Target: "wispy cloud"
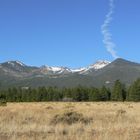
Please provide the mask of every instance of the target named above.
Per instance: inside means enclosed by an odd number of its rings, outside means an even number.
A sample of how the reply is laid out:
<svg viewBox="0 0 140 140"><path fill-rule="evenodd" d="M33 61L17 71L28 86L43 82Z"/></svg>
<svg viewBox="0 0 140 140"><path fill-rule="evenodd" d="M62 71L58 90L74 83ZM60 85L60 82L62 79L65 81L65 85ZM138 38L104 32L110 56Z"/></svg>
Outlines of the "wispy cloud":
<svg viewBox="0 0 140 140"><path fill-rule="evenodd" d="M104 43L107 50L112 56L115 60L117 58L120 56L118 56L116 51L115 50L116 45L113 41L112 39L112 35L110 31L109 32L109 27L113 17L112 16L114 12L115 4L114 5L114 0L109 0L109 10L107 14L104 22L102 26L101 27L101 31L103 35L104 39L103 38L103 43Z"/></svg>

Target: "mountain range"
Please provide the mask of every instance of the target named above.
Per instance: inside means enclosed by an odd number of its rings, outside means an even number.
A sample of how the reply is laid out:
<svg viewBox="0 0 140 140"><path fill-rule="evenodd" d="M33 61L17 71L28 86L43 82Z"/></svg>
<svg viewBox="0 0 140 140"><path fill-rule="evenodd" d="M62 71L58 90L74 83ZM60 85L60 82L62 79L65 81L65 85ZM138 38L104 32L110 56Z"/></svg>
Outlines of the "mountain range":
<svg viewBox="0 0 140 140"><path fill-rule="evenodd" d="M112 62L111 62L104 60L97 61L96 63L89 66L77 69L72 69L65 67L51 67L46 65L39 67L32 66L28 66L23 63L19 61L11 61L5 62L0 64L0 86L4 88L16 86L23 87L30 87L47 86L68 87L72 87L80 85L85 86L92 86L99 87L104 85L109 87L113 85L114 81L119 79L120 81L124 83L128 86L135 80L140 77L140 64L123 59L119 58Z"/></svg>

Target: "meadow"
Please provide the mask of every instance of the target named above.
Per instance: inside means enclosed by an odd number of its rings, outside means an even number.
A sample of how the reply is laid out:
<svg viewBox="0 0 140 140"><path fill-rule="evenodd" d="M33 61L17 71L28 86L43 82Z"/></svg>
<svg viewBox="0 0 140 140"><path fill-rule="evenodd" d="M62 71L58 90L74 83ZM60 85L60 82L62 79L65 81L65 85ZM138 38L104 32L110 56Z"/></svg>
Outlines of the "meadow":
<svg viewBox="0 0 140 140"><path fill-rule="evenodd" d="M9 103L5 106L0 106L0 140L140 140L140 103L127 102L121 103L123 102L45 102L40 103Z"/></svg>

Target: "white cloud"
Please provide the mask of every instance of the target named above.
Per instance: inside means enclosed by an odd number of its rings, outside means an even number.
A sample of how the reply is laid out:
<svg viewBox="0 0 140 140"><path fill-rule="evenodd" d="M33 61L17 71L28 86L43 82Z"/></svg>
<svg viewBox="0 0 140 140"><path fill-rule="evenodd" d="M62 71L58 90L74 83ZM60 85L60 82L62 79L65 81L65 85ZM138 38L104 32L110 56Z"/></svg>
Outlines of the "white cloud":
<svg viewBox="0 0 140 140"><path fill-rule="evenodd" d="M112 16L114 12L115 4L114 5L114 0L109 0L109 11L106 16L105 20L102 26L101 27L101 31L103 35L104 39L103 38L103 43L104 43L107 50L112 56L112 57L116 59L116 58L120 57L116 54L118 53L115 51L116 44L112 41L112 35L110 31L109 30L109 26L112 20Z"/></svg>

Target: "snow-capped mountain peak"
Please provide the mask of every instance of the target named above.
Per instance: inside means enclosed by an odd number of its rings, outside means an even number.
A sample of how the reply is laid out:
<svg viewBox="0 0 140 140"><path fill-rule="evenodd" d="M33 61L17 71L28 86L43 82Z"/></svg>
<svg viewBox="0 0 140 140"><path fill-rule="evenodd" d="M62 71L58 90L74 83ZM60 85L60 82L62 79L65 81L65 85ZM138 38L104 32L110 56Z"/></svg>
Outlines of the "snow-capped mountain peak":
<svg viewBox="0 0 140 140"><path fill-rule="evenodd" d="M98 70L103 68L109 64L110 64L110 62L105 60L106 61L102 60L97 61L95 64L93 64L87 67L84 67L76 69L72 69L65 67L51 67L46 65L41 67L43 73L50 74L50 73L53 74L60 74L64 73L66 74L71 73L86 74L91 71L94 70Z"/></svg>
<svg viewBox="0 0 140 140"><path fill-rule="evenodd" d="M57 74L68 73L72 72L70 71L72 70L66 67L57 67L53 66L51 67L46 65L41 67L41 71L46 74Z"/></svg>
<svg viewBox="0 0 140 140"><path fill-rule="evenodd" d="M27 66L25 64L19 61L15 61L16 63L22 66Z"/></svg>
<svg viewBox="0 0 140 140"><path fill-rule="evenodd" d="M103 68L109 64L111 63L111 62L104 60L100 60L95 63L87 67L85 67L77 69L71 69L72 73L86 74L89 72L93 70L98 70Z"/></svg>
<svg viewBox="0 0 140 140"><path fill-rule="evenodd" d="M19 61L8 61L3 64L7 64L13 66L13 67L18 66L23 66L21 67L27 66L25 64Z"/></svg>
<svg viewBox="0 0 140 140"><path fill-rule="evenodd" d="M90 68L94 68L96 70L104 68L106 66L111 63L111 62L104 60L100 60L98 61L94 64L89 66Z"/></svg>

